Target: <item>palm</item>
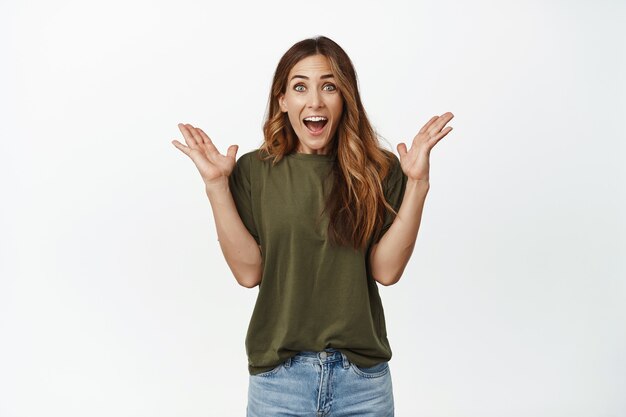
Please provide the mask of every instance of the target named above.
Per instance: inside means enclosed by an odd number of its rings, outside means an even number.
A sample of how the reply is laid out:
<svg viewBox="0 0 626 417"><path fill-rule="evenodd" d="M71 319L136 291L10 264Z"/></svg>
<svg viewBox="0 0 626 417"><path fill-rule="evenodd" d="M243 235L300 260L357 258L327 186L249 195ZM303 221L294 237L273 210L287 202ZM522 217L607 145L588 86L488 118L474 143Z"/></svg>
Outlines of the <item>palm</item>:
<svg viewBox="0 0 626 417"><path fill-rule="evenodd" d="M221 154L217 149L210 138L199 128L195 128L191 125L178 124L180 129L188 146L186 146L176 140L171 141L175 146L192 159L200 173L204 181L207 185L228 177L234 168L236 161L235 157L238 147L237 145L231 145L228 149L226 155Z"/></svg>
<svg viewBox="0 0 626 417"><path fill-rule="evenodd" d="M404 154L406 155L400 157L401 166L403 171L409 178L418 179L428 179L429 169L429 156L425 146L415 146L415 141L414 144L409 151Z"/></svg>
<svg viewBox="0 0 626 417"><path fill-rule="evenodd" d="M444 137L452 130L452 126L442 129L454 116L450 111L440 116L434 116L425 124L414 138L411 147L408 151L405 143L400 143L397 147L403 172L411 179L425 181L429 181L429 159L432 148Z"/></svg>

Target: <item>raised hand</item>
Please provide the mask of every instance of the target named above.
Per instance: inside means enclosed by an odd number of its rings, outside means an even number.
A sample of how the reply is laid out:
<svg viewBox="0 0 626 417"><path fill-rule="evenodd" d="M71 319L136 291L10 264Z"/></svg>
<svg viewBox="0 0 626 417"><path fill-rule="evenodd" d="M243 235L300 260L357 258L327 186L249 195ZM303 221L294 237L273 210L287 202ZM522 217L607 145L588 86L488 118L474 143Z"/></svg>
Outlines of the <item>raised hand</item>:
<svg viewBox="0 0 626 417"><path fill-rule="evenodd" d="M188 147L176 140L172 140L173 145L191 158L199 171L203 180L207 186L212 186L227 180L235 165L236 161L235 157L238 149L238 145L231 145L227 150L226 155L221 155L207 134L201 128L195 128L190 124L185 124L179 123L178 126Z"/></svg>
<svg viewBox="0 0 626 417"><path fill-rule="evenodd" d="M431 149L454 128L450 127L443 128L454 116L451 112L447 112L439 116L433 116L420 130L413 140L411 147L408 151L405 143L398 144L397 148L399 155L402 169L409 179L421 181L429 181L429 158Z"/></svg>

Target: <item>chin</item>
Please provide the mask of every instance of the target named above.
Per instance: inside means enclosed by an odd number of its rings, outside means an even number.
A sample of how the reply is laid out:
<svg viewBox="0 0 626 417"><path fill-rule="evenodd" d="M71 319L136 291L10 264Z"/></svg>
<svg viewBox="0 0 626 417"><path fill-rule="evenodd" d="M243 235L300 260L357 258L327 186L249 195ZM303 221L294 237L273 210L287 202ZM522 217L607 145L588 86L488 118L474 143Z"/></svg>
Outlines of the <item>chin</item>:
<svg viewBox="0 0 626 417"><path fill-rule="evenodd" d="M305 141L300 140L300 146L304 146L312 151L318 152L325 149L330 149L331 142L329 141L320 142L316 141L315 142Z"/></svg>

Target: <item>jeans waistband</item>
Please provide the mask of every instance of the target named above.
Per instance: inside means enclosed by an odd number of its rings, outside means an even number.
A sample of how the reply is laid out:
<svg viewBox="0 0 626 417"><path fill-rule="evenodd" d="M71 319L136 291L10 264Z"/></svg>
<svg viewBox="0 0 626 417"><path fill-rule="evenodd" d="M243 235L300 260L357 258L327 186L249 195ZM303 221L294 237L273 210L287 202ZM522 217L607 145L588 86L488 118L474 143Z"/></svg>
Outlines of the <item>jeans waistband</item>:
<svg viewBox="0 0 626 417"><path fill-rule="evenodd" d="M286 366L290 366L292 361L301 362L311 362L323 365L324 364L336 362L343 362L343 367L347 368L350 364L348 359L345 354L334 348L327 348L322 351L301 351L286 361Z"/></svg>

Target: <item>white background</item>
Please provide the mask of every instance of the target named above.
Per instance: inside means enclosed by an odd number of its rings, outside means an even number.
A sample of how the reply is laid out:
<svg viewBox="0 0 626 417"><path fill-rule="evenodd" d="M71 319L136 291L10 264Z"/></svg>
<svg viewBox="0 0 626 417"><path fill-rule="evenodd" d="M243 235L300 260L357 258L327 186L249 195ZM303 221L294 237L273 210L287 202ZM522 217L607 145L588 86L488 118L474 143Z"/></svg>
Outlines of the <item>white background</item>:
<svg viewBox="0 0 626 417"><path fill-rule="evenodd" d="M389 149L412 138L431 116L452 110L454 130L432 149L431 184L414 253L400 283L380 288L393 355L391 361L397 417L616 417L626 415L626 127L626 3L619 1L512 1L312 2L106 1L1 1L0 6L0 417L244 416L248 379L244 338L258 290L238 286L222 257L202 181L192 161L170 143L181 139L179 121L203 127L224 153L229 144L239 144L238 156L259 146L271 79L279 58L295 41L324 34L344 47L356 66L365 109Z"/></svg>

